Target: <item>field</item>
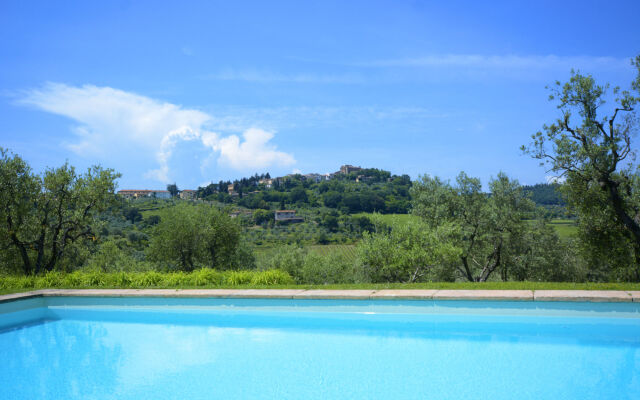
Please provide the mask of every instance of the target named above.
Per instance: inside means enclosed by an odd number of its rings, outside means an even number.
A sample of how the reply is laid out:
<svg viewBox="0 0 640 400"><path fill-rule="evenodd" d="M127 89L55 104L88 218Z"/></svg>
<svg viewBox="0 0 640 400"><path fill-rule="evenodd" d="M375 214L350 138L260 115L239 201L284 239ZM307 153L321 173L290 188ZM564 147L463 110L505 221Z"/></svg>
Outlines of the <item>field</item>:
<svg viewBox="0 0 640 400"><path fill-rule="evenodd" d="M559 236L562 238L569 238L575 236L577 233L577 224L575 220L565 219L553 219L550 223L554 228Z"/></svg>

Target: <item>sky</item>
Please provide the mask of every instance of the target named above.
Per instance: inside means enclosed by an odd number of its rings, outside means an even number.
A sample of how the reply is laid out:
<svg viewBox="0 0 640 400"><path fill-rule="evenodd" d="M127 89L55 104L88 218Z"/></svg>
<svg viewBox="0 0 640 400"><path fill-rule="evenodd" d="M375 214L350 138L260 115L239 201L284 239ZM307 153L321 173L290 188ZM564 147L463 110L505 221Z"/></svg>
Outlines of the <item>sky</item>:
<svg viewBox="0 0 640 400"><path fill-rule="evenodd" d="M266 172L276 177L290 173L334 172L343 164L380 168L417 178L424 173L452 180L461 170L486 182L502 170L525 185L546 181L553 175L519 150L535 132L558 117L558 110L548 100L547 84L568 79L572 67L593 75L600 81L627 87L635 75L629 60L640 52L640 1L329 1L52 1L1 0L0 5L0 144L27 160L36 172L68 162L81 170L97 164L120 171L119 189L160 189L175 181L181 190Z"/></svg>

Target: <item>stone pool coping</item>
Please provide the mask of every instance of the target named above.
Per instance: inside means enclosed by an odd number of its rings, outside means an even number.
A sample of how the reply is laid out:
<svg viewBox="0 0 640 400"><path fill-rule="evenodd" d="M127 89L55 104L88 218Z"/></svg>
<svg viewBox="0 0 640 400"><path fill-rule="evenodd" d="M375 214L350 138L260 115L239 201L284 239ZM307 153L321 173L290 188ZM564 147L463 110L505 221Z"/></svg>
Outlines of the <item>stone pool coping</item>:
<svg viewBox="0 0 640 400"><path fill-rule="evenodd" d="M359 290L287 289L45 289L0 296L0 303L17 300L38 297L55 297L59 296L82 297L169 297L202 298L260 298L283 299L349 299L372 300L456 300L513 301L551 301L574 302L640 302L640 291L592 290L467 290L429 289L425 290L407 289Z"/></svg>

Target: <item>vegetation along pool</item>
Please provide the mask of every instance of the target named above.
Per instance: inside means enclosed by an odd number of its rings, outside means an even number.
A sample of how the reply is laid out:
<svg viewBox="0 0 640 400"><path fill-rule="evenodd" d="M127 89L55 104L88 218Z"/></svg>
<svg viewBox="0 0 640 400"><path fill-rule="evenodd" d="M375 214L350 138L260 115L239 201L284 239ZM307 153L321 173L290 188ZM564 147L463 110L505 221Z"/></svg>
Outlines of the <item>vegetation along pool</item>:
<svg viewBox="0 0 640 400"><path fill-rule="evenodd" d="M74 297L41 297L0 304L0 398L7 399L626 399L640 398L640 308L637 303L605 303L358 300L322 300Z"/></svg>

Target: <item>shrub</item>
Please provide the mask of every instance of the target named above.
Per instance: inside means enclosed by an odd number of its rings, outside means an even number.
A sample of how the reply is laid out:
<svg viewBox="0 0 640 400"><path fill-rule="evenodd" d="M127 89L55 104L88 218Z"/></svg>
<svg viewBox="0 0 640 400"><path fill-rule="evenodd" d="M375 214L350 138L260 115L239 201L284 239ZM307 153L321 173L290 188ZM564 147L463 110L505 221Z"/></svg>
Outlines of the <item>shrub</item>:
<svg viewBox="0 0 640 400"><path fill-rule="evenodd" d="M132 283L136 286L141 287L149 287L158 286L162 283L164 274L154 271L150 271L145 273L138 273L134 279Z"/></svg>
<svg viewBox="0 0 640 400"><path fill-rule="evenodd" d="M251 283L253 278L254 272L250 271L230 271L225 279L225 283L232 285L239 285Z"/></svg>
<svg viewBox="0 0 640 400"><path fill-rule="evenodd" d="M64 274L60 272L50 271L45 274L45 275L40 277L36 279L35 287L40 288L52 288L59 287L63 286L64 282Z"/></svg>
<svg viewBox="0 0 640 400"><path fill-rule="evenodd" d="M254 273L252 278L251 283L255 285L276 285L289 284L293 283L293 278L286 272L281 270L277 270L268 270Z"/></svg>
<svg viewBox="0 0 640 400"><path fill-rule="evenodd" d="M301 273L301 278L302 282L310 284L325 284L346 283L353 282L353 266L342 254L334 253L327 256L322 256L312 253L306 255Z"/></svg>
<svg viewBox="0 0 640 400"><path fill-rule="evenodd" d="M64 286L69 287L78 287L83 285L83 280L84 282L83 275L85 274L80 271L75 271L71 273L66 275L64 279Z"/></svg>
<svg viewBox="0 0 640 400"><path fill-rule="evenodd" d="M203 268L192 272L189 275L190 279L190 283L195 286L220 285L224 279L222 274L218 271L208 268Z"/></svg>

